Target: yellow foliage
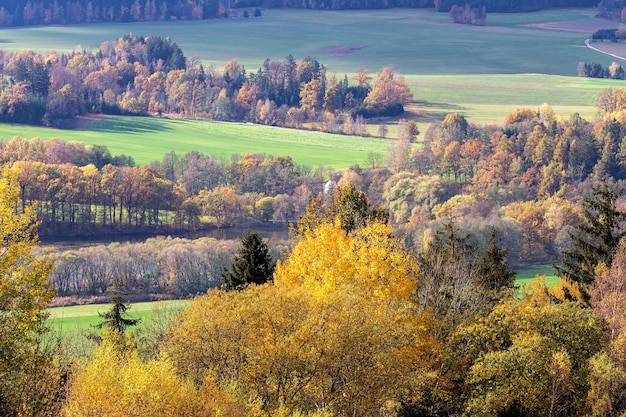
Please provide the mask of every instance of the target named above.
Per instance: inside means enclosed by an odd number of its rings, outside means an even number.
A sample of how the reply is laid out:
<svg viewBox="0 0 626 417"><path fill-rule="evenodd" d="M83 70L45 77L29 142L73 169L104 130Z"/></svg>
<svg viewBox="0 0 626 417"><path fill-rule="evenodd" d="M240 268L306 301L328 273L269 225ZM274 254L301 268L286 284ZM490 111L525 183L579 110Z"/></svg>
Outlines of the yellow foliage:
<svg viewBox="0 0 626 417"><path fill-rule="evenodd" d="M71 381L65 415L69 417L76 416L136 417L151 416L171 417L186 416L236 416L241 415L232 398L225 392L219 389L208 379L201 390L197 389L193 382L178 375L172 361L164 355L156 359L143 362L134 349L121 348L119 341L106 337L89 360L78 366Z"/></svg>
<svg viewBox="0 0 626 417"><path fill-rule="evenodd" d="M406 252L392 235L392 230L389 226L378 223L374 223L356 231L355 235L347 235L338 224L323 224L307 233L296 245L288 259L277 264L274 279L276 285L282 287L301 285L322 296L343 287L357 287L367 293L372 300L397 301L408 304L416 286L415 276L417 271L417 264L412 256Z"/></svg>
<svg viewBox="0 0 626 417"><path fill-rule="evenodd" d="M180 320L172 329L166 349L180 370L199 382L208 375L213 375L220 386L235 385L244 392L246 398L259 398L271 415L288 415L295 412L309 413L320 410L337 415L371 415L404 386L429 355L431 346L421 319L410 310L397 304L372 302L364 288L341 286L320 296L301 285L287 286L262 285L252 287L240 292L211 291L207 296L198 297L190 309L182 313Z"/></svg>

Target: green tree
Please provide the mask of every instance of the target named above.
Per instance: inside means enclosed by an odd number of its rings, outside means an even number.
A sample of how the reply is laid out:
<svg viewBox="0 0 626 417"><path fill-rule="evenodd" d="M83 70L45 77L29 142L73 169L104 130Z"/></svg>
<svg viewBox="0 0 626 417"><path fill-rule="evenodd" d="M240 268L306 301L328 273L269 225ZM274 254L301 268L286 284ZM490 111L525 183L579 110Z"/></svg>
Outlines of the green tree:
<svg viewBox="0 0 626 417"><path fill-rule="evenodd" d="M315 229L324 223L332 223L337 220L342 228L346 233L350 233L369 224L376 222L386 224L389 222L389 213L382 207L378 208L369 204L366 193L356 189L352 182L345 185L337 187L333 194L333 201L331 207L325 209L320 199L314 199L306 208L306 213L298 219L297 231L295 232L300 236L304 236L307 232Z"/></svg>
<svg viewBox="0 0 626 417"><path fill-rule="evenodd" d="M229 291L236 290L240 290L251 284L255 284L259 285L271 280L274 270L274 264L267 245L257 232L248 231L242 238L241 243L232 263L229 268L225 268L222 273L223 288Z"/></svg>
<svg viewBox="0 0 626 417"><path fill-rule="evenodd" d="M576 233L569 233L573 249L562 252L562 260L563 266L556 266L557 274L570 283L578 285L584 299L588 301L587 287L594 282L596 266L601 262L610 267L620 239L626 235L623 224L626 219L626 213L618 209L617 202L624 192L611 184L604 178L600 183L592 187L592 194L583 200L583 214L586 221L576 227Z"/></svg>
<svg viewBox="0 0 626 417"><path fill-rule="evenodd" d="M100 329L106 327L119 334L123 334L127 328L137 325L140 321L140 319L132 319L125 317L127 311L130 307L125 302L122 291L118 288L111 297L112 306L110 310L105 313L98 313L99 317L103 319L103 321L95 326Z"/></svg>
<svg viewBox="0 0 626 417"><path fill-rule="evenodd" d="M495 227L490 227L489 242L487 247L481 256L478 261L478 265L480 272L480 279L487 290L496 291L507 288L511 289L515 287L515 281L516 273L512 271L508 268L507 255L507 249L500 248L500 238Z"/></svg>

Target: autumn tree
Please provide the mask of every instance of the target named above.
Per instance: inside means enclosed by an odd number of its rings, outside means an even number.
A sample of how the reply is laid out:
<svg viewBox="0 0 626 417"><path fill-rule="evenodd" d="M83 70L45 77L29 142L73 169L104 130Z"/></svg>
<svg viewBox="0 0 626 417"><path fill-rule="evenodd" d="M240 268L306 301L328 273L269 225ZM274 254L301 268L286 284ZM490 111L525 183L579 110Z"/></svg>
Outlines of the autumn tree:
<svg viewBox="0 0 626 417"><path fill-rule="evenodd" d="M457 377L466 377L469 397L465 407L469 415L510 415L561 416L584 415L587 392L587 376L589 360L600 350L603 344L602 327L591 311L574 302L554 303L542 281L526 288L521 300L511 299L497 306L488 316L460 329L451 339L449 348L457 364L471 362L469 373L465 374L464 367L450 368Z"/></svg>
<svg viewBox="0 0 626 417"><path fill-rule="evenodd" d="M52 266L49 262L34 256L33 250L37 244L37 226L34 215L34 207L26 206L23 212L19 210L19 187L16 173L5 167L0 178L0 360L0 415L12 416L50 415L49 403L53 402L44 391L48 365L50 360L42 346L42 338L47 331L45 320L48 314L45 310L55 294L47 279Z"/></svg>
<svg viewBox="0 0 626 417"><path fill-rule="evenodd" d="M225 268L222 273L223 288L229 291L236 290L241 290L251 284L261 285L271 280L274 270L274 264L267 245L257 232L249 231L242 237L241 243L232 263L228 269Z"/></svg>
<svg viewBox="0 0 626 417"><path fill-rule="evenodd" d="M372 82L372 87L364 101L365 108L370 115L396 115L401 114L404 110L404 106L413 101L413 96L408 85L402 76L394 69L390 65L382 69L376 76Z"/></svg>
<svg viewBox="0 0 626 417"><path fill-rule="evenodd" d="M332 223L336 220L339 222L340 226L346 233L350 233L369 224L378 222L385 224L389 222L389 215L387 211L381 207L375 207L370 204L366 194L358 189L351 183L346 184L338 187L334 190L332 203L329 207L325 207L320 199L313 199L306 207L306 212L298 220L297 228L295 229L299 236L303 236L308 232L316 228L323 223Z"/></svg>

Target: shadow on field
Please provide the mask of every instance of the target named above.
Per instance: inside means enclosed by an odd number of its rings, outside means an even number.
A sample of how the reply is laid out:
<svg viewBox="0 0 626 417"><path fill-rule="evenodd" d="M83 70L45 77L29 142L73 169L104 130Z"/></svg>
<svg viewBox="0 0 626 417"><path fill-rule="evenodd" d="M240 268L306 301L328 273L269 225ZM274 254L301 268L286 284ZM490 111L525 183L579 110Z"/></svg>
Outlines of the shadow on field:
<svg viewBox="0 0 626 417"><path fill-rule="evenodd" d="M444 120L447 114L464 111L466 108L458 105L445 103L438 103L423 101L414 101L407 111L413 114L419 122L428 122L430 123Z"/></svg>
<svg viewBox="0 0 626 417"><path fill-rule="evenodd" d="M89 122L89 130L97 132L136 134L143 134L160 131L169 131L173 129L158 119L143 117L106 117Z"/></svg>

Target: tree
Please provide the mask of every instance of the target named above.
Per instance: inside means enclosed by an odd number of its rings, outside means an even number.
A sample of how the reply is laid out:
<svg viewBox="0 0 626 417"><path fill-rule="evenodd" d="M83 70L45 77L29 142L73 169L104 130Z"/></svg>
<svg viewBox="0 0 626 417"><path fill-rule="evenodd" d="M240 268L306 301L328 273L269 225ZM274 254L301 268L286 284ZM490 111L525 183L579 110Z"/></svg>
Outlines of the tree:
<svg viewBox="0 0 626 417"><path fill-rule="evenodd" d="M32 415L39 406L41 415L47 415L44 406L46 399L41 390L48 360L46 352L42 351L41 338L47 331L45 324L47 314L45 310L55 294L47 279L53 265L49 262L35 257L32 252L38 241L34 206L28 206L22 211L18 210L19 204L19 186L16 172L5 167L0 178L0 416Z"/></svg>
<svg viewBox="0 0 626 417"><path fill-rule="evenodd" d="M257 232L248 231L242 238L239 248L230 267L222 271L223 288L229 291L236 290L241 290L251 284L259 285L271 281L274 270L274 265L267 245Z"/></svg>
<svg viewBox="0 0 626 417"><path fill-rule="evenodd" d="M351 233L370 224L377 223L387 224L389 221L389 214L383 207L377 208L368 203L367 195L363 192L356 189L352 183L347 184L336 188L333 194L333 201L330 208L324 209L321 199L316 199L306 206L306 213L298 218L297 233L301 237L325 223L333 224L336 220L345 233Z"/></svg>
<svg viewBox="0 0 626 417"><path fill-rule="evenodd" d="M583 214L586 221L576 227L576 234L568 233L572 243L572 249L562 252L562 258L563 266L556 266L557 274L568 282L579 286L584 298L588 301L587 288L594 280L596 267L601 262L610 267L619 242L626 234L623 223L626 219L626 213L618 209L617 202L622 195L623 191L609 184L608 180L603 179L599 184L592 186L592 194L583 200Z"/></svg>
<svg viewBox="0 0 626 417"><path fill-rule="evenodd" d="M372 89L370 91L364 101L367 111L374 115L396 115L401 114L404 110L404 105L410 103L413 98L413 96L408 85L402 76L394 69L390 66L386 66L377 75L373 81Z"/></svg>
<svg viewBox="0 0 626 417"><path fill-rule="evenodd" d="M137 325L140 321L140 319L132 319L125 317L126 313L129 308L125 302L121 290L118 288L113 295L111 299L112 305L111 309L105 313L98 313L98 316L104 320L94 327L101 329L105 327L119 334L124 334L126 328Z"/></svg>

